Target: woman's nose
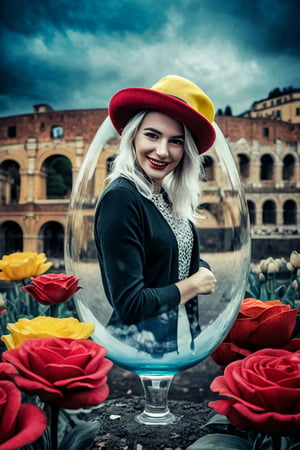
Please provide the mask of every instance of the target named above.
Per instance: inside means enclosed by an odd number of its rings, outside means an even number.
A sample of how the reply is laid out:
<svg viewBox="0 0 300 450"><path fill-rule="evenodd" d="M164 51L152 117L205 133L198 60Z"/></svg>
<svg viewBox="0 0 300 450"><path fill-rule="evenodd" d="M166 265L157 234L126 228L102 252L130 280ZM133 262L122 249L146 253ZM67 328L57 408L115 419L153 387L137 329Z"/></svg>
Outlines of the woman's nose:
<svg viewBox="0 0 300 450"><path fill-rule="evenodd" d="M168 143L162 140L157 144L156 149L156 151L157 155L163 158L163 157L167 157L169 153L168 148Z"/></svg>

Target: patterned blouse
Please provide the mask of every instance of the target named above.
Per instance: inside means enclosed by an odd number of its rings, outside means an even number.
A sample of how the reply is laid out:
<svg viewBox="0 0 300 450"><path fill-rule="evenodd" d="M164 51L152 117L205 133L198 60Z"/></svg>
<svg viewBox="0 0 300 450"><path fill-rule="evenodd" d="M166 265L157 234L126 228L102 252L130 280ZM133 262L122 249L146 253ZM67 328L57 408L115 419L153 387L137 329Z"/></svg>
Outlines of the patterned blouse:
<svg viewBox="0 0 300 450"><path fill-rule="evenodd" d="M166 194L161 193L159 194L153 194L152 199L154 203L171 228L176 238L178 246L178 256L179 254L178 263L179 261L178 274L179 280L187 278L189 274L189 270L191 259L193 243L193 235L190 223L186 218L174 218L170 203ZM191 339L190 327L194 324L189 324L186 311L186 305L180 304L178 310L177 344L179 353L183 353L190 351ZM190 307L196 310L196 305L190 305Z"/></svg>
<svg viewBox="0 0 300 450"><path fill-rule="evenodd" d="M189 270L191 259L193 244L193 235L190 223L187 219L182 217L177 219L173 215L171 206L167 196L164 192L152 195L152 199L154 203L160 212L171 228L176 238L178 246L179 254L179 261L178 274L179 280L187 278L189 274Z"/></svg>

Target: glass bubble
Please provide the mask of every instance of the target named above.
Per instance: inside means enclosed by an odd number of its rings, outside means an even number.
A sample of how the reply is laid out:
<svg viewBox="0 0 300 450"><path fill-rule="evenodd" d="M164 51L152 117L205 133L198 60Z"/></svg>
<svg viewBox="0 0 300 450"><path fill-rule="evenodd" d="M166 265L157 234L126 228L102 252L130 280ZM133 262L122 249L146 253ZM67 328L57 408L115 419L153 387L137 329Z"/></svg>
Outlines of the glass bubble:
<svg viewBox="0 0 300 450"><path fill-rule="evenodd" d="M245 290L250 262L250 234L248 212L244 193L233 157L224 136L215 122L214 125L218 137L213 147L202 156L206 172L206 179L200 180L201 192L199 199L198 215L195 223L199 234L201 258L208 262L217 279L217 285L213 294L198 296L198 302L191 314L197 315L197 323L190 326L183 311L174 310L162 316L152 318L150 323L112 326L108 324L113 309L108 301L104 290L94 242L94 211L99 194L103 191L103 182L118 146L118 137L108 117L100 127L89 148L75 182L70 201L67 223L65 246L65 261L67 273L81 279L80 283L83 288L77 292L75 297L76 307L81 320L94 323L95 329L92 339L107 348L109 358L118 365L139 375L143 383L146 396L146 418L142 416L139 420L144 423L161 423L161 416L166 417L166 424L174 419L165 404L164 413L156 410L155 399L148 398L155 389L159 392L164 388L166 401L169 382L174 375L197 364L211 354L226 336L238 313ZM167 328L173 326L175 316L176 330ZM150 379L151 390L145 386ZM157 414L160 422L155 422ZM190 331L194 326L194 334ZM154 420L148 419L152 415Z"/></svg>

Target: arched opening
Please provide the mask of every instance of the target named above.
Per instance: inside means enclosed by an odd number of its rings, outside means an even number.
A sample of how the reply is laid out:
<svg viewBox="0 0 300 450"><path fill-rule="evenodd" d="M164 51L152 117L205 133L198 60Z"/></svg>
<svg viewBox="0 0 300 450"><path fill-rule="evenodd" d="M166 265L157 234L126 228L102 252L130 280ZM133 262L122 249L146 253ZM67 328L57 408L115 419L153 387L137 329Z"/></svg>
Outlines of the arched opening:
<svg viewBox="0 0 300 450"><path fill-rule="evenodd" d="M59 261L63 261L64 257L64 231L63 227L59 222L51 221L46 223L42 226L40 230L39 235L42 239L43 243L43 251L47 256L48 260L50 257Z"/></svg>
<svg viewBox="0 0 300 450"><path fill-rule="evenodd" d="M239 170L241 178L245 180L249 178L250 174L250 168L249 157L246 155L242 154L238 154L239 164Z"/></svg>
<svg viewBox="0 0 300 450"><path fill-rule="evenodd" d="M285 180L290 181L294 178L295 170L295 160L292 154L287 154L283 160L282 179Z"/></svg>
<svg viewBox="0 0 300 450"><path fill-rule="evenodd" d="M274 172L274 162L272 157L268 154L261 156L260 180L273 180Z"/></svg>
<svg viewBox="0 0 300 450"><path fill-rule="evenodd" d="M113 156L109 156L106 160L106 174L107 176L111 173L113 164L116 157L116 155L111 155Z"/></svg>
<svg viewBox="0 0 300 450"><path fill-rule="evenodd" d="M255 203L253 201L249 200L247 202L249 214L249 218L251 226L256 224L256 210Z"/></svg>
<svg viewBox="0 0 300 450"><path fill-rule="evenodd" d="M206 177L206 181L213 181L214 179L214 164L213 160L210 156L206 156L206 154L203 158L203 166L205 171Z"/></svg>
<svg viewBox="0 0 300 450"><path fill-rule="evenodd" d="M296 225L297 223L297 209L296 202L292 200L288 200L284 203L283 208L283 219L284 225Z"/></svg>
<svg viewBox="0 0 300 450"><path fill-rule="evenodd" d="M0 180L1 204L6 204L17 203L19 202L20 188L20 168L19 164L12 160L6 160L1 163L0 168Z"/></svg>
<svg viewBox="0 0 300 450"><path fill-rule="evenodd" d="M10 221L5 221L0 226L0 256L2 259L2 256L21 251L23 251L23 233L21 228L16 222Z"/></svg>
<svg viewBox="0 0 300 450"><path fill-rule="evenodd" d="M268 224L276 224L276 207L275 202L271 200L268 200L264 202L263 207L263 224L267 225Z"/></svg>
<svg viewBox="0 0 300 450"><path fill-rule="evenodd" d="M68 198L70 195L72 187L72 166L70 160L64 156L58 155L50 157L44 161L43 168L47 175L46 188L46 193L47 199L55 199Z"/></svg>

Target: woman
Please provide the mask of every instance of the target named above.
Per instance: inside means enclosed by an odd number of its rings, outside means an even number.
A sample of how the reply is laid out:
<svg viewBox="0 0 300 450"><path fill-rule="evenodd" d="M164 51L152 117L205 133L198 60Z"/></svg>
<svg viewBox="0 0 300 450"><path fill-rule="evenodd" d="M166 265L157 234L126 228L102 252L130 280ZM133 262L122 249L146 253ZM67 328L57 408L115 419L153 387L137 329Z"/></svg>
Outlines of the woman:
<svg viewBox="0 0 300 450"><path fill-rule="evenodd" d="M104 288L113 311L109 324L110 331L121 339L128 339L128 325L132 334L132 339L138 348L156 354L178 350L178 336L182 334L180 329L185 325L189 331L189 345L193 346L194 339L200 332L197 295L214 292L216 280L207 263L199 258L199 245L197 233L192 221L198 201L199 177L202 171L199 156L214 144L215 132L212 122L214 115L214 106L204 92L189 80L175 76L166 76L150 89L138 88L123 89L114 95L109 104L109 117L121 137L119 152L115 160L112 172L108 178L109 183L97 205L95 217L95 239Z"/></svg>

